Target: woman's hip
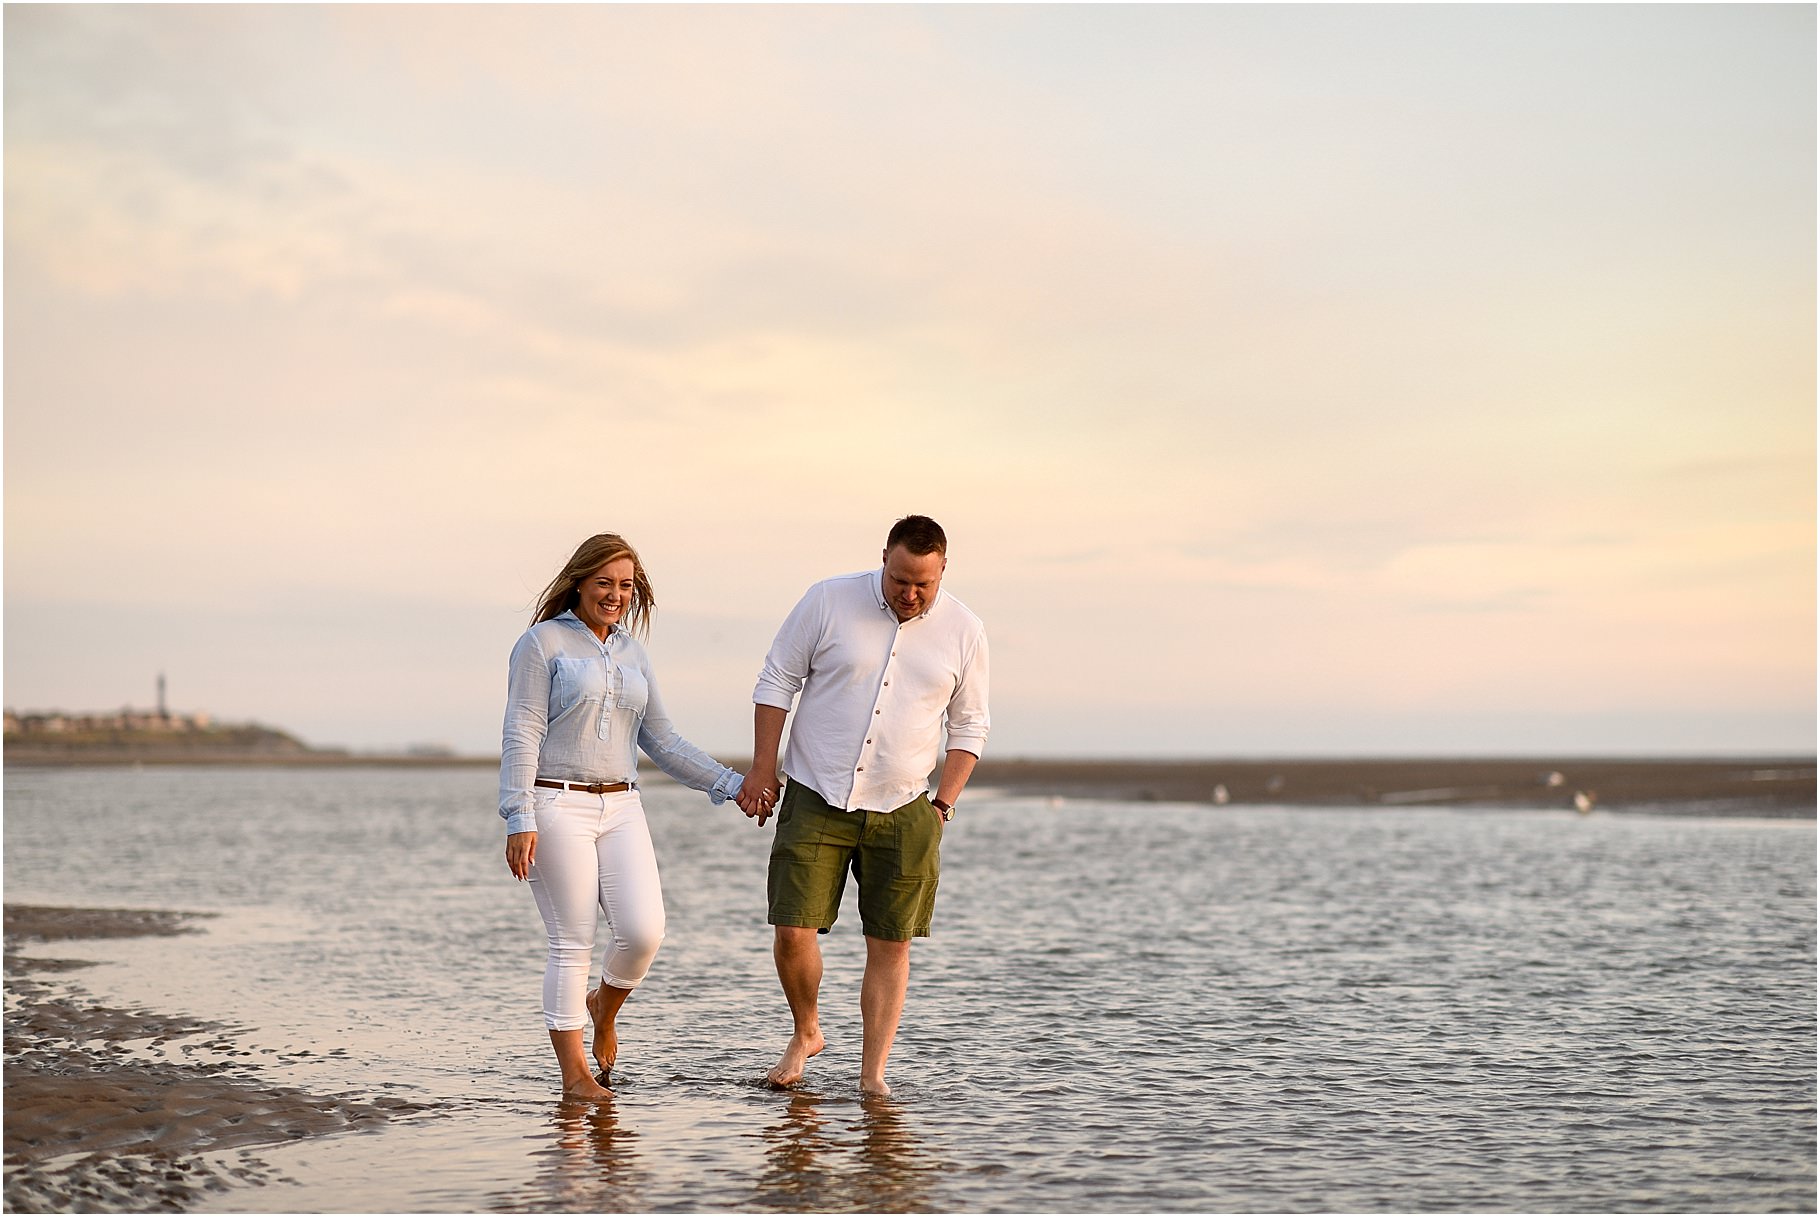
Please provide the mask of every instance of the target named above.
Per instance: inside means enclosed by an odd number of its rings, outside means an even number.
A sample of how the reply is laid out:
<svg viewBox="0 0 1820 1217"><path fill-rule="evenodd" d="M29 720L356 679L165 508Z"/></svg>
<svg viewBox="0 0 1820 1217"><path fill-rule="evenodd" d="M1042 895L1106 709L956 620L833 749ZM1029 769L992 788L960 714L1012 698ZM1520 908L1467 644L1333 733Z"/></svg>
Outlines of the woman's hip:
<svg viewBox="0 0 1820 1217"><path fill-rule="evenodd" d="M583 791L536 788L533 793L533 813L539 835L593 837L616 831L643 831L645 824L645 815L637 788L597 794Z"/></svg>

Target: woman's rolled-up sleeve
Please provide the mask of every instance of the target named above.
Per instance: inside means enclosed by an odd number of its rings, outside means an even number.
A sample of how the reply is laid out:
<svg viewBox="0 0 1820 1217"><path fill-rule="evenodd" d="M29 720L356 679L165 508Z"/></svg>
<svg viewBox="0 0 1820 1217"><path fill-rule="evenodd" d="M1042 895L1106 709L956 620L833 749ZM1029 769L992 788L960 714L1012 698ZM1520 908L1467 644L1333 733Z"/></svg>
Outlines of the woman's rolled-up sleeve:
<svg viewBox="0 0 1820 1217"><path fill-rule="evenodd" d="M682 737L667 715L653 675L647 665L640 668L647 681L648 698L638 733L638 745L664 773L685 786L708 793L712 803L718 805L737 795L743 784L743 777Z"/></svg>
<svg viewBox="0 0 1820 1217"><path fill-rule="evenodd" d="M548 661L535 634L528 630L513 647L509 667L507 697L502 736L499 793L499 815L505 820L507 834L536 830L531 793L548 724L550 685Z"/></svg>

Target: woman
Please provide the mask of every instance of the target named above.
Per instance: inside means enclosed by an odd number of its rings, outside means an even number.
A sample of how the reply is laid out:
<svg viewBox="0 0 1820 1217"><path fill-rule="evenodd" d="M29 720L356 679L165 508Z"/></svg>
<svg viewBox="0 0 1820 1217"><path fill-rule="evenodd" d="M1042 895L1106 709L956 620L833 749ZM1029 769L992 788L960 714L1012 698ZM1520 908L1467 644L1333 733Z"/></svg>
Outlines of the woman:
<svg viewBox="0 0 1820 1217"><path fill-rule="evenodd" d="M544 1015L568 1099L598 1100L611 1097L606 1085L617 1054L616 1015L646 973L663 937L665 918L656 860L637 788L636 748L642 748L665 773L721 803L740 794L743 778L682 738L669 721L658 695L647 654L634 635L646 632L655 597L636 551L615 533L586 540L544 591L534 621L512 649L501 761L500 814L506 821L506 863L514 876L530 883L548 934L548 959L543 984ZM610 937L598 990L588 991L597 909L604 913ZM598 1080L589 1068L581 1030L592 1018L592 1053L601 1071Z"/></svg>

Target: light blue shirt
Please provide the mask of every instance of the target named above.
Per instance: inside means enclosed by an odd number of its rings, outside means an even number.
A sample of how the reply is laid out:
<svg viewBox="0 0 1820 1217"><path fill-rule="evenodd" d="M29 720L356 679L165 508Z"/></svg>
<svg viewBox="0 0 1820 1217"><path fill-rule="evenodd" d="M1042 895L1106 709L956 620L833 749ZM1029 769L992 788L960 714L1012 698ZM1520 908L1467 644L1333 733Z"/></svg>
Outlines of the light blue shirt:
<svg viewBox="0 0 1820 1217"><path fill-rule="evenodd" d="M602 642L572 611L531 626L518 640L511 654L501 756L499 814L505 819L507 834L536 830L532 782L537 778L583 783L637 782L636 748L642 748L664 773L689 787L707 792L717 805L739 792L743 777L681 737L665 713L644 647L617 624Z"/></svg>

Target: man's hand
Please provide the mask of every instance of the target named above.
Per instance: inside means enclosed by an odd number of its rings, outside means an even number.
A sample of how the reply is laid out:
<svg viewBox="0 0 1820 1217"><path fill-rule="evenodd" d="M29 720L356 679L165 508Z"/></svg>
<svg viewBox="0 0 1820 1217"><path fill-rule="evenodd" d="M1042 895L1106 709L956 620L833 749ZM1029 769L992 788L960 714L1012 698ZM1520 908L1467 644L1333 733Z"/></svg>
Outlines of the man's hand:
<svg viewBox="0 0 1820 1217"><path fill-rule="evenodd" d="M777 756L787 716L785 709L759 703L754 705L754 745L752 766L745 776L743 790L752 792L751 800L741 799L742 810L762 827L771 815L781 787L777 771Z"/></svg>
<svg viewBox="0 0 1820 1217"><path fill-rule="evenodd" d="M748 817L756 819L759 826L763 826L772 814L779 791L779 784L774 770L767 772L755 765L744 777L741 790L736 799L741 809Z"/></svg>
<svg viewBox="0 0 1820 1217"><path fill-rule="evenodd" d="M522 881L528 878L529 870L535 859L537 833L534 831L508 834L505 850L506 862L514 877Z"/></svg>

